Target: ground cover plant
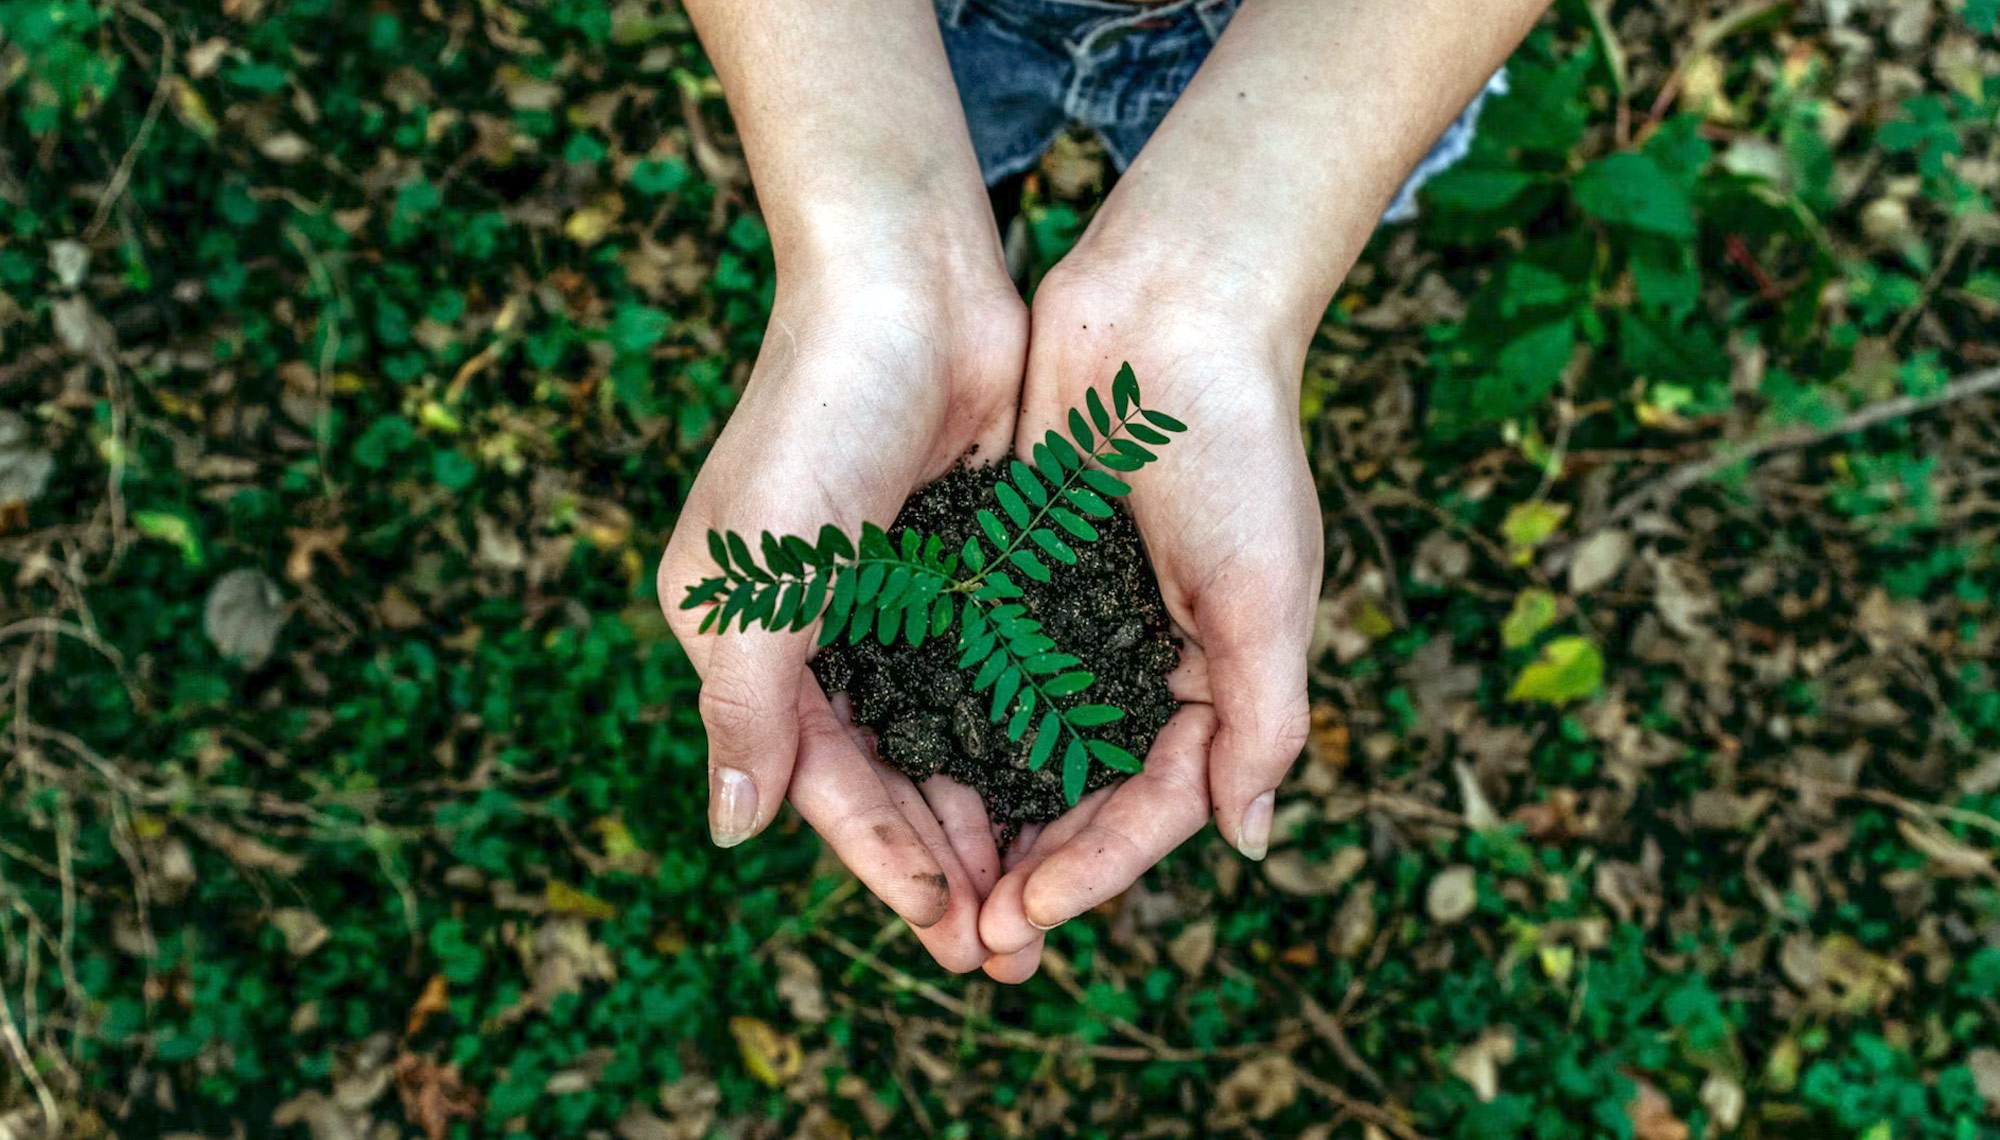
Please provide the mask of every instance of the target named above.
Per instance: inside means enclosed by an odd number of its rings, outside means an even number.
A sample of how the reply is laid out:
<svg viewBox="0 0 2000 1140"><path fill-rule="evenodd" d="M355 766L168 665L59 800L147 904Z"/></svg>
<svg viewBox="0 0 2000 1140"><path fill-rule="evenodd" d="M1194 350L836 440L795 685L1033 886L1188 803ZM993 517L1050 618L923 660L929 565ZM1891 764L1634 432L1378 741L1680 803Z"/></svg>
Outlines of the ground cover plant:
<svg viewBox="0 0 2000 1140"><path fill-rule="evenodd" d="M943 975L792 819L725 855L706 845L694 680L649 591L676 505L744 380L770 307L771 256L717 88L680 13L648 0L339 5L324 1L0 0L0 1129L15 1135L395 1137L1281 1136L1986 1139L2000 1135L1999 512L1996 9L1990 0L1559 4L1522 51L1467 163L1423 195L1421 221L1380 234L1323 320L1306 372L1303 426L1327 507L1327 582L1314 639L1312 741L1281 797L1271 857L1251 866L1207 833L1123 897L1053 933L1040 976L1017 990ZM1039 273L1074 239L1109 180L1092 143L1066 138L1030 180L1023 236Z"/></svg>
<svg viewBox="0 0 2000 1140"><path fill-rule="evenodd" d="M1165 623L1157 583L1113 592L1099 603L1061 571L1082 563L1076 547L1095 543L1130 486L1092 463L1128 474L1159 458L1145 445L1162 446L1187 426L1166 413L1142 407L1140 386L1128 363L1112 383L1114 412L1096 388L1088 389L1085 408L1069 409L1067 436L1051 429L1032 451L1034 463L1009 460L987 481L991 504L966 496L954 534L899 520L895 535L869 522L854 539L828 524L814 541L762 532L757 554L737 532L707 532L710 554L723 573L689 586L681 608L707 608L698 630L805 630L818 623L817 643L823 648L841 639L920 650L927 639L955 638L956 669L970 675L969 694L992 693L986 714L1019 749L1018 760L1031 775L1061 756L1045 787L1061 795L1024 796L1013 779L963 763L951 765L985 795L996 819L1013 825L1050 819L1078 801L1090 781L1093 760L1112 772L1134 773L1172 708L1164 683L1179 655L1163 653L1151 663L1153 706L1146 726L1117 743L1096 730L1127 721L1128 708L1082 699L1098 680L1079 654L1103 657L1086 638L1052 639L1041 616L1100 607L1104 618L1118 617L1136 594L1157 628ZM946 767L944 759L918 756L938 746L911 738L910 721L864 714L860 720L881 732L884 758L919 781ZM856 672L854 655L843 654L836 672L820 671L865 708L875 702L871 689L890 682L885 669ZM1144 579L1143 551L1129 541L1113 548L1124 554L1124 579ZM944 487L919 489L915 517L952 485L972 485L956 479ZM907 690L934 688L936 675L920 665ZM1008 567L1049 590L1030 594L1012 578Z"/></svg>

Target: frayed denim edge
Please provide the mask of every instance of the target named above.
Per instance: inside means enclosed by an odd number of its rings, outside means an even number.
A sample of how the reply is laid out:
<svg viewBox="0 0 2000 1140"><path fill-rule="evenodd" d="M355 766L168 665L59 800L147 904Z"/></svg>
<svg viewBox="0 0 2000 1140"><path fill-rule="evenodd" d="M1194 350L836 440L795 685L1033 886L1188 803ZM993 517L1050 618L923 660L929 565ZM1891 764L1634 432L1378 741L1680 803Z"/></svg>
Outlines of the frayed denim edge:
<svg viewBox="0 0 2000 1140"><path fill-rule="evenodd" d="M1483 106L1489 97L1508 94L1510 84L1504 67L1493 76L1410 175L1382 217L1383 223L1398 223L1414 219L1418 214L1416 195L1425 183L1458 163L1469 152Z"/></svg>

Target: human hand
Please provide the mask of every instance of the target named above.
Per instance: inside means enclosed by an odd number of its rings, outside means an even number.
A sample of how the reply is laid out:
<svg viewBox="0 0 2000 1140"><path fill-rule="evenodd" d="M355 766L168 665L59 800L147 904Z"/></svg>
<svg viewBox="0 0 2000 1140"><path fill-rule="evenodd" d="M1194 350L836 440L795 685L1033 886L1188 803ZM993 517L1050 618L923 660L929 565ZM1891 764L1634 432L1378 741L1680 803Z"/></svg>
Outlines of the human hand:
<svg viewBox="0 0 2000 1140"><path fill-rule="evenodd" d="M1101 386L1130 361L1151 405L1190 425L1157 462L1126 478L1133 489L1128 501L1186 649L1171 683L1183 706L1162 731L1138 776L1092 795L1038 832L1024 834L982 911L979 934L994 956L984 967L997 980L1016 982L1033 975L1044 931L1118 894L1213 816L1223 836L1254 860L1268 848L1275 790L1303 745L1307 730L1306 655L1323 566L1321 517L1299 430L1297 399L1305 346L1294 325L1264 317L1254 290L1231 290L1193 273L1190 286L1094 258L1083 247L1045 280L1035 299L1017 448L1026 451L1094 386Z"/></svg>
<svg viewBox="0 0 2000 1140"><path fill-rule="evenodd" d="M940 265L917 253L889 267L849 265L782 275L768 332L742 399L695 481L658 571L660 604L702 679L700 709L710 744L710 823L716 844L734 847L767 827L787 797L848 867L912 928L941 965L958 972L977 968L988 956L976 933L980 901L999 875L998 856L978 794L937 776L920 789L873 757L865 741L837 712L807 667L815 632L697 632L704 611L679 608L689 586L715 572L705 537L710 529L812 535L827 522L853 534L864 520L887 526L912 490L947 471L972 446L989 456L1003 453L1011 439L1027 332L1025 312L994 258L991 266Z"/></svg>

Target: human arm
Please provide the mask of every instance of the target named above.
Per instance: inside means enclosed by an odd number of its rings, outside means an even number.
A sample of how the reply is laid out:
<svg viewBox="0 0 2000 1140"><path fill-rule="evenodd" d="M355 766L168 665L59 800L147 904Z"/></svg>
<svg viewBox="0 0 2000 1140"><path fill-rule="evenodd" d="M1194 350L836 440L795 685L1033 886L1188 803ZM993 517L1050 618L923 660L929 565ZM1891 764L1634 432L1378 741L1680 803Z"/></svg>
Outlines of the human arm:
<svg viewBox="0 0 2000 1140"><path fill-rule="evenodd" d="M1148 758L1145 775L1088 799L1043 832L987 899L980 930L1009 981L1031 974L1040 932L1117 894L1213 816L1224 837L1254 859L1268 848L1275 790L1302 745L1308 718L1305 656L1322 570L1321 518L1298 424L1299 385L1308 346L1329 301L1411 167L1496 70L1545 5L1545 0L1500 0L1473 6L1430 0L1247 0L1185 92L1120 182L1070 256L1049 273L1035 299L1019 440L1034 440L1083 394L1129 360L1153 402L1192 425L1168 455L1132 477L1131 506L1188 651L1174 688L1186 704Z"/></svg>
<svg viewBox="0 0 2000 1140"><path fill-rule="evenodd" d="M713 573L705 537L710 529L813 535L827 522L853 533L863 520L887 525L911 490L949 468L972 445L996 454L1011 436L1026 338L1026 317L1010 285L932 10L924 0L856 0L838 5L781 4L763 0L690 0L686 5L729 97L773 245L778 277L771 322L744 395L692 488L659 570L661 603L702 678L701 710L710 743L710 822L717 843L731 847L767 828L787 796L855 874L913 926L942 964L971 969L986 958L975 929L979 901L997 870L972 831L869 756L806 669L812 633L697 632L701 613L678 608L688 586Z"/></svg>

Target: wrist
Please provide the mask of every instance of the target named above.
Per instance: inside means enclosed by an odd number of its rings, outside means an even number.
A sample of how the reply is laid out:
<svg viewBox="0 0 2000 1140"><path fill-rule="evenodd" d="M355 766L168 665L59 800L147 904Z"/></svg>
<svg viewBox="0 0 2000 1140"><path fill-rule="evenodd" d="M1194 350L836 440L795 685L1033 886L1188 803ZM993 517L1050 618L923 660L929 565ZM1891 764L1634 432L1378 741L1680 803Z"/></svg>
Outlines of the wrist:
<svg viewBox="0 0 2000 1140"><path fill-rule="evenodd" d="M1101 342L1107 351L1158 358L1230 356L1253 363L1282 390L1296 396L1307 350L1328 303L1307 284L1283 280L1283 268L1258 264L1183 227L1155 235L1094 230L1044 280L1034 299L1036 334Z"/></svg>
<svg viewBox="0 0 2000 1140"><path fill-rule="evenodd" d="M1239 216L1228 224L1189 224L1188 219L1216 216L1209 207L1130 202L1124 210L1111 200L1065 262L1098 287L1125 291L1143 299L1148 311L1173 314L1176 321L1192 320L1232 341L1261 346L1281 358L1300 361L1354 255L1340 251L1300 252L1298 235Z"/></svg>

